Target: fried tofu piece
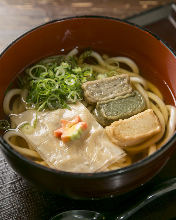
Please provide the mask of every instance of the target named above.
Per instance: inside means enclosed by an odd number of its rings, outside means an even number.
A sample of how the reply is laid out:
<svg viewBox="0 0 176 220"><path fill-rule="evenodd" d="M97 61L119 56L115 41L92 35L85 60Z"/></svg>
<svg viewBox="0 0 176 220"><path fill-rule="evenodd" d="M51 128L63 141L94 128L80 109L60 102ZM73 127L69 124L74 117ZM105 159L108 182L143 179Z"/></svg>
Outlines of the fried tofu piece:
<svg viewBox="0 0 176 220"><path fill-rule="evenodd" d="M82 85L82 88L84 92L84 96L87 102L91 104L97 103L98 102L103 101L114 98L118 96L127 95L125 94L131 93L132 89L132 88L129 81L129 76L126 74L121 74L123 75L119 75L103 79L99 80L90 81L86 82Z"/></svg>
<svg viewBox="0 0 176 220"><path fill-rule="evenodd" d="M152 137L154 135L158 134L161 130L161 126L159 121L152 109L148 109L144 111L127 119L126 119L113 122L110 126L106 127L106 132L111 141L121 147L131 146L142 143L143 142L148 138Z"/></svg>

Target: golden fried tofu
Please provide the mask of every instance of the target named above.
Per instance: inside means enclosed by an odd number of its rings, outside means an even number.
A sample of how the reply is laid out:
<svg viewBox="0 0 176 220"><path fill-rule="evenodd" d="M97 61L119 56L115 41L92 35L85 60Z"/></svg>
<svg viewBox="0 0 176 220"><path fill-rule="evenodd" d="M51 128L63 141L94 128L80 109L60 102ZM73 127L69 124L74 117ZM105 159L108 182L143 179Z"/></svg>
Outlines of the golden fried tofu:
<svg viewBox="0 0 176 220"><path fill-rule="evenodd" d="M106 132L111 141L119 146L123 147L128 146L132 146L143 142L148 138L152 137L154 135L158 134L161 130L161 126L159 121L152 109L148 109L131 117L127 119L117 121L113 122L110 126L106 127Z"/></svg>

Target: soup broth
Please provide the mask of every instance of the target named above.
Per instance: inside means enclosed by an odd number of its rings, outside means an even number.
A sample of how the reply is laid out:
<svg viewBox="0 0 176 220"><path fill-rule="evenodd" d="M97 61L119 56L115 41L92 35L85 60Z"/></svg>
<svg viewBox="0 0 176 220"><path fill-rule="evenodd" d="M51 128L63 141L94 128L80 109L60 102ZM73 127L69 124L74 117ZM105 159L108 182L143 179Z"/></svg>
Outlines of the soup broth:
<svg viewBox="0 0 176 220"><path fill-rule="evenodd" d="M130 58L121 56L111 57L105 53L101 55L97 52L92 50L86 50L81 53L75 48L66 55L59 55L46 58L26 69L22 75L18 80L19 87L8 90L4 98L3 106L4 112L8 117L10 121L4 120L0 121L1 128L5 130L4 139L16 150L25 156L42 165L51 167L60 170L72 172L96 172L107 171L117 169L127 166L152 154L165 144L173 134L175 130L176 118L176 110L174 106L165 104L163 96L160 90L151 82L141 76L141 72L136 63Z"/></svg>

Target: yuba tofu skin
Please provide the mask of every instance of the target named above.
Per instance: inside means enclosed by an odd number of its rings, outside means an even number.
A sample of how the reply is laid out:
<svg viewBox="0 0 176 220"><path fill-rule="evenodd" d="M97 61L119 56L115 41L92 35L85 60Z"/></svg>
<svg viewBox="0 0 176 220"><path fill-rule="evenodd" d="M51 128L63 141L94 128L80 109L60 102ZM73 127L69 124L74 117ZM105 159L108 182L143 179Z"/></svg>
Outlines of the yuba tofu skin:
<svg viewBox="0 0 176 220"><path fill-rule="evenodd" d="M26 133L21 130L30 144L40 155L48 164L51 167L60 170L68 171L73 172L94 172L99 171L105 169L110 165L124 157L126 154L123 150L116 145L111 142L107 136L105 131L102 127L94 118L85 106L80 103L69 105L71 109L60 109L52 111L42 112L37 112L37 120L36 127L32 133ZM61 127L61 119L71 120L78 114L82 120L86 122L88 126L79 139L65 143L59 138L55 137L53 133L57 129ZM36 116L36 111L32 110L28 110L20 114L11 116L11 122L17 126L23 122L26 121L30 123Z"/></svg>
<svg viewBox="0 0 176 220"><path fill-rule="evenodd" d="M135 145L141 143L147 139L152 137L154 135L158 134L161 130L161 126L159 121L152 109L148 109L144 111L127 119L126 119L113 122L110 126L106 127L106 132L112 142L117 144L117 145L122 147Z"/></svg>

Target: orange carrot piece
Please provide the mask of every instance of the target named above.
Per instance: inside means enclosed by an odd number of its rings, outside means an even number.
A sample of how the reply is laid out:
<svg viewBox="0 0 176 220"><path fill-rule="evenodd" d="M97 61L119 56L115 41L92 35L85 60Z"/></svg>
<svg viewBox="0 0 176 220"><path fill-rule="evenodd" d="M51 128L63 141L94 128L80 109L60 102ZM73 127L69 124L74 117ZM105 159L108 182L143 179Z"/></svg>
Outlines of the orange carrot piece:
<svg viewBox="0 0 176 220"><path fill-rule="evenodd" d="M63 129L61 128L58 129L54 131L54 136L56 137L60 137L63 133Z"/></svg>
<svg viewBox="0 0 176 220"><path fill-rule="evenodd" d="M67 120L61 119L61 127L63 127L63 128L67 126L70 122Z"/></svg>
<svg viewBox="0 0 176 220"><path fill-rule="evenodd" d="M77 126L78 124L78 126L77 130L78 129L80 128L81 130L77 132L81 132L86 129L87 129L87 123L82 121L79 115L77 116L76 116L70 121L62 119L61 120L61 128L58 129L54 131L54 136L60 138L63 142L67 142L71 140L72 135L75 134L72 132L76 132L74 130Z"/></svg>
<svg viewBox="0 0 176 220"><path fill-rule="evenodd" d="M70 141L70 136L64 135L62 135L61 138L61 140L65 143Z"/></svg>
<svg viewBox="0 0 176 220"><path fill-rule="evenodd" d="M81 126L81 127L83 130L87 129L88 126L86 122L79 122Z"/></svg>

